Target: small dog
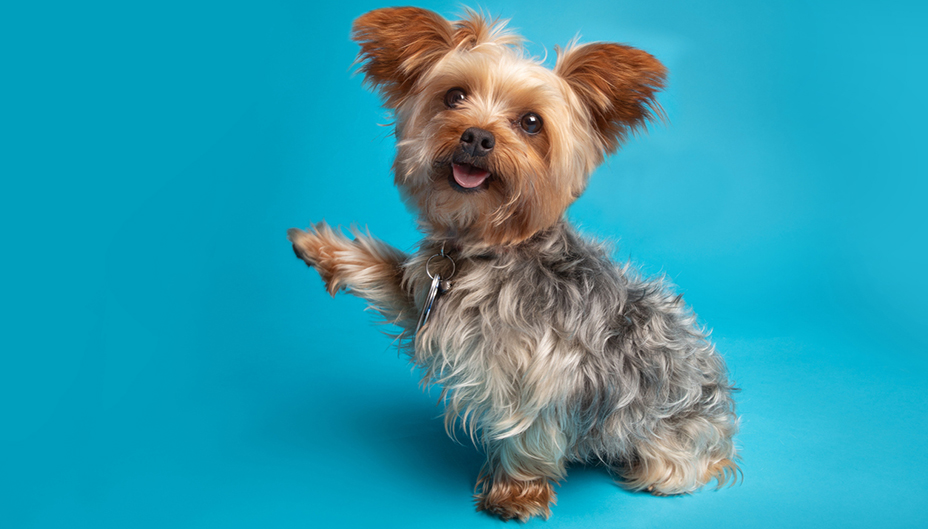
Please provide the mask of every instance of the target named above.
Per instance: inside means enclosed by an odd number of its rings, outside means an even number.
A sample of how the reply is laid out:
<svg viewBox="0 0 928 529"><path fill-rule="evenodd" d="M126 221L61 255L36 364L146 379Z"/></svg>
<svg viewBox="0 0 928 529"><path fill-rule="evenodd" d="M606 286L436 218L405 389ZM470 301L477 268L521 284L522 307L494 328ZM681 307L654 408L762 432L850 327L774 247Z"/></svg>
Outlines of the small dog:
<svg viewBox="0 0 928 529"><path fill-rule="evenodd" d="M558 51L553 71L523 54L519 37L472 11L455 23L424 9L406 7L375 10L356 19L351 37L361 46L358 62L367 84L379 90L396 120L395 184L418 212L424 238L416 254L408 255L356 230L353 241L321 222L308 231L289 230L296 255L319 272L331 295L343 288L368 301L387 321L401 328L400 344L424 372L424 382L441 385L449 433L458 421L484 449L488 458L477 482L477 506L504 519L548 516L555 497L551 482L564 478L567 463L600 461L620 475L626 487L662 495L689 493L714 479L721 487L739 475L733 438L738 424L725 364L680 298L658 280L645 280L627 267L617 268L603 245L585 240L564 220L565 209L582 193L592 172L628 134L661 111L653 97L664 86L665 68L653 56L630 47L613 43L572 44Z"/></svg>

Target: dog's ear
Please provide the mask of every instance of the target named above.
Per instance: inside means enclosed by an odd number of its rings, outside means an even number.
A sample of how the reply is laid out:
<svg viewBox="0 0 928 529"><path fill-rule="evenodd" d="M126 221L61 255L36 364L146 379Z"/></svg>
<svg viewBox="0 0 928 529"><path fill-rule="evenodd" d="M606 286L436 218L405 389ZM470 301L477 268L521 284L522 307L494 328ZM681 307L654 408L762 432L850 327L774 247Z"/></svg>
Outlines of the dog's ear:
<svg viewBox="0 0 928 529"><path fill-rule="evenodd" d="M363 15L354 22L351 38L361 46L357 61L367 83L381 92L388 107L396 108L412 89L417 79L425 73L433 64L454 47L454 36L455 30L449 22L436 13L423 9L411 7L377 9Z"/></svg>
<svg viewBox="0 0 928 529"><path fill-rule="evenodd" d="M614 152L627 134L656 115L660 116L662 111L654 98L657 92L665 86L666 69L658 60L646 52L627 46L610 43L594 43L576 46L570 46L565 50L557 49L558 57L554 72L566 80L580 100L589 110L593 126L601 142L602 149L607 153Z"/></svg>

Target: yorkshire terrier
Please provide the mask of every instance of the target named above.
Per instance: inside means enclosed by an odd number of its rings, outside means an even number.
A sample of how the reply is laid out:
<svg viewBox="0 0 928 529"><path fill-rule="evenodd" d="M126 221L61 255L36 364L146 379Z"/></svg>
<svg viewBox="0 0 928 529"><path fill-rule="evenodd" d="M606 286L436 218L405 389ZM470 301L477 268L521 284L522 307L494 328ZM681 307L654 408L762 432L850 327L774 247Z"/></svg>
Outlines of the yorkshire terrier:
<svg viewBox="0 0 928 529"><path fill-rule="evenodd" d="M296 255L318 271L332 295L342 288L368 301L385 320L401 328L399 343L424 373L424 381L441 386L449 433L460 423L488 456L476 486L477 507L507 519L549 515L555 496L551 483L563 479L569 462L601 462L617 473L625 487L661 495L688 494L714 479L721 487L739 475L733 441L738 425L725 363L682 300L660 280L649 280L612 261L605 245L582 238L564 218L567 207L582 193L592 172L630 133L661 112L654 95L664 87L666 68L650 54L618 43L594 43L558 48L553 71L525 55L519 37L470 10L462 20L452 22L424 9L405 7L374 10L355 20L351 37L361 46L357 62L367 84L379 91L394 116L397 153L393 168L396 186L417 212L424 239L411 256L356 230L352 240L321 222L308 231L289 230Z"/></svg>

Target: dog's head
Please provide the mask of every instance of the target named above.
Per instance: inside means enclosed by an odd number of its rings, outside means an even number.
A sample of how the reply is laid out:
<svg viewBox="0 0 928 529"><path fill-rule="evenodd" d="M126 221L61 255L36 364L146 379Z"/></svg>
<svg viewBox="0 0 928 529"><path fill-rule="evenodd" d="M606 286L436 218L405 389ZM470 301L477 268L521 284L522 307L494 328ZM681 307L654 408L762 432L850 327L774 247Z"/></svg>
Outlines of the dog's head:
<svg viewBox="0 0 928 529"><path fill-rule="evenodd" d="M626 135L660 111L653 97L664 85L665 69L652 55L624 45L605 43L574 45L559 50L553 71L523 55L520 38L472 11L462 21L450 22L430 11L409 7L374 10L355 20L352 37L361 47L358 61L367 83L379 90L395 116L398 153L394 165L396 184L419 211L423 222L432 232L480 245L513 245L558 222L569 205L581 194L593 169L617 148Z"/></svg>

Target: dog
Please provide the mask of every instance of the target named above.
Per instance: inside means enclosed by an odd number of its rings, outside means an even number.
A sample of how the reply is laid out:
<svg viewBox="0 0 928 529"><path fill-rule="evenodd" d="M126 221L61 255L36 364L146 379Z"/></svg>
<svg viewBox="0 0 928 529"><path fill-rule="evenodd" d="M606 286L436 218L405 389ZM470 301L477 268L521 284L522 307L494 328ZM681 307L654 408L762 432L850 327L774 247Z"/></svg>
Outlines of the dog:
<svg viewBox="0 0 928 529"><path fill-rule="evenodd" d="M475 486L477 507L507 520L548 517L556 498L551 484L563 479L569 462L602 463L617 474L623 486L660 495L688 494L713 480L721 487L740 476L733 438L739 426L725 363L688 307L661 279L647 280L629 266L613 263L606 245L583 238L565 219L566 208L584 191L591 173L628 135L662 114L654 96L665 86L666 68L648 53L617 43L572 44L558 51L553 70L526 56L518 36L473 10L454 23L424 8L403 7L374 10L355 20L351 37L361 46L357 63L367 85L378 91L395 118L396 156L392 171L402 196L415 209L424 238L411 256L355 229L352 239L322 222L305 231L288 231L296 255L318 271L331 295L343 289L368 301L384 320L399 327L399 345L422 371L426 383L441 386L449 434L461 425L488 457Z"/></svg>

